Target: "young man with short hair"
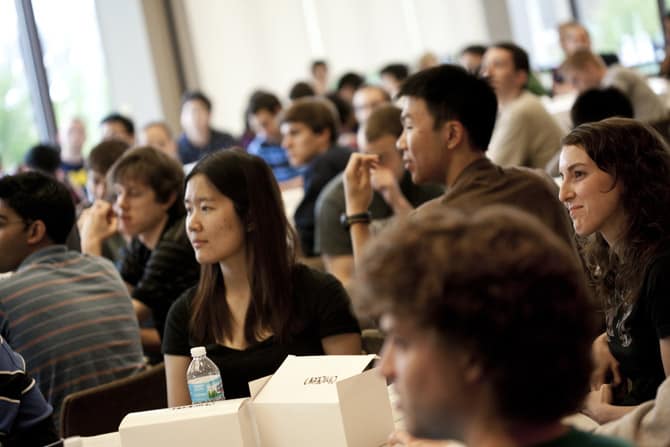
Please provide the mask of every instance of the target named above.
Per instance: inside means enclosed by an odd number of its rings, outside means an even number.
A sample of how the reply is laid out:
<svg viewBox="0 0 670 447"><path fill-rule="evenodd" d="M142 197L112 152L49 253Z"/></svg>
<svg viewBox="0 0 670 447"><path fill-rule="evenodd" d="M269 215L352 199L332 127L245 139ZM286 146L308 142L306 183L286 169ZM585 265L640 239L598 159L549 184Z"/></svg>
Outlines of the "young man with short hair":
<svg viewBox="0 0 670 447"><path fill-rule="evenodd" d="M91 208L91 221L89 231L82 233L82 252L100 255L103 242L118 231L131 238L130 245L122 250L119 264L121 276L130 290L134 308L141 323L152 317L156 330L152 332L142 331L144 350L158 354L166 316L171 304L187 289L198 282L199 267L186 233L184 220L185 212L183 200L184 176L182 168L178 162L152 147L139 147L128 151L111 167L108 177L116 197L114 204L98 199Z"/></svg>
<svg viewBox="0 0 670 447"><path fill-rule="evenodd" d="M442 197L429 202L417 209L417 213L434 208L450 208L473 209L490 204L507 204L523 209L538 217L562 239L573 245L574 232L566 209L558 200L558 188L544 172L520 168L501 168L485 157L497 114L497 102L495 94L487 82L468 73L460 67L444 65L419 72L407 79L401 90L403 132L396 143L403 156L405 168L409 170L415 183L442 183L447 190ZM356 220L350 227L355 258L370 237L369 222L355 217L366 213L372 198L371 172L379 162L378 156L367 154L353 154L344 173L347 220Z"/></svg>
<svg viewBox="0 0 670 447"><path fill-rule="evenodd" d="M211 119L212 104L209 98L203 93L199 91L189 91L183 94L180 119L183 132L178 141L178 151L182 164L194 163L207 154L219 150L234 146L238 143L233 136L226 132L219 131L212 128L210 123Z"/></svg>
<svg viewBox="0 0 670 447"><path fill-rule="evenodd" d="M489 80L495 92L499 108L499 113L487 153L488 157L495 163L502 166L524 166L543 169L560 149L560 141L565 133L536 96L526 89L530 73L530 67L527 54L522 48L510 43L498 43L489 47L484 55L480 73Z"/></svg>
<svg viewBox="0 0 670 447"><path fill-rule="evenodd" d="M135 127L133 121L129 118L116 112L108 115L103 118L100 123L100 127L103 140L117 139L126 142L129 146L133 146L135 143Z"/></svg>
<svg viewBox="0 0 670 447"><path fill-rule="evenodd" d="M471 447L496 446L534 447L626 447L627 442L580 432L561 423L562 418L579 410L588 391L591 368L591 341L595 333L593 314L583 270L568 246L536 218L511 207L491 206L469 213L433 210L389 228L366 249L356 286L360 310L370 316L381 317L381 326L387 334L379 364L380 372L395 385L407 430L413 437L458 440Z"/></svg>
<svg viewBox="0 0 670 447"><path fill-rule="evenodd" d="M256 135L246 148L248 152L264 159L271 168L281 188L300 187L300 171L290 165L286 152L281 146L282 135L279 126L279 116L282 108L278 98L274 94L263 91L256 91L250 98L247 108L247 115L250 126Z"/></svg>
<svg viewBox="0 0 670 447"><path fill-rule="evenodd" d="M329 101L323 99L311 98L303 98L292 103L283 113L280 122L280 129L283 136L282 145L286 150L290 164L295 167L303 167L303 185L304 195L295 212L294 219L299 236L303 254L308 257L317 255L314 248L315 220L315 204L321 191L329 181L343 170L351 154L350 150L336 145L339 124L336 111Z"/></svg>
<svg viewBox="0 0 670 447"><path fill-rule="evenodd" d="M64 244L75 222L75 209L67 189L55 179L36 172L31 172L0 178L0 273L15 271L11 276L0 281L0 333L26 361L27 370L37 381L44 396L54 409L56 422L63 399L69 394L134 374L144 367L138 324L127 289L111 261L95 256L88 256L68 249Z"/></svg>

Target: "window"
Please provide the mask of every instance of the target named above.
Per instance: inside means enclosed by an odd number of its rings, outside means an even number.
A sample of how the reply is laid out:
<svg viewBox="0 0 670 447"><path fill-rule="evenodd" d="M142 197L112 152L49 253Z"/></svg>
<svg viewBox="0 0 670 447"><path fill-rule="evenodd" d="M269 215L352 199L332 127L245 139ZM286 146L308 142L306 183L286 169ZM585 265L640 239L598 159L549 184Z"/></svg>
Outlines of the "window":
<svg viewBox="0 0 670 447"><path fill-rule="evenodd" d="M577 14L580 20L589 30L594 51L601 53L616 53L623 66L641 66L651 72L657 72L657 62L663 58L663 35L657 1L653 0L579 0L577 4Z"/></svg>
<svg viewBox="0 0 670 447"><path fill-rule="evenodd" d="M17 17L14 0L0 0L0 57L0 153L4 170L9 171L20 163L26 150L38 141L38 135L35 118L20 47Z"/></svg>
<svg viewBox="0 0 670 447"><path fill-rule="evenodd" d="M59 127L75 116L82 118L88 130L88 145L85 150L97 141L99 120L109 111L110 97L94 2L89 0L33 0L32 3L43 52L44 63L49 81L49 87L51 99Z"/></svg>
<svg viewBox="0 0 670 447"><path fill-rule="evenodd" d="M558 30L559 24L572 19L569 2L565 0L548 2L544 0L508 0L507 2L510 19L515 41L529 53L531 65L536 69L549 69L557 66L563 61L563 54L559 43Z"/></svg>

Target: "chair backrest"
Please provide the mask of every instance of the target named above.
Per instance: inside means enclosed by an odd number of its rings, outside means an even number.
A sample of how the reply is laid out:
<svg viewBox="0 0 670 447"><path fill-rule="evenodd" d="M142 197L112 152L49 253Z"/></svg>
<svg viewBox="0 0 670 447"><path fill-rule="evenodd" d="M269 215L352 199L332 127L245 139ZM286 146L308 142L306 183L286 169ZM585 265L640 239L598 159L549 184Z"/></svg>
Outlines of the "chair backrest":
<svg viewBox="0 0 670 447"><path fill-rule="evenodd" d="M167 407L165 367L160 363L132 376L92 388L67 395L62 404L60 421L61 435L65 438L72 436L92 436L117 431L121 421L128 413L163 408Z"/></svg>

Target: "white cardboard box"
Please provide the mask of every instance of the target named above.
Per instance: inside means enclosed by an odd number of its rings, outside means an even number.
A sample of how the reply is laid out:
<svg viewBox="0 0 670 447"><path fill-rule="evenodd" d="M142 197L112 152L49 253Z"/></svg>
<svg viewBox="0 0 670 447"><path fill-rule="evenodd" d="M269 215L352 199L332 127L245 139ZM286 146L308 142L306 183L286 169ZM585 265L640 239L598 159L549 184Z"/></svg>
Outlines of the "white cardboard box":
<svg viewBox="0 0 670 447"><path fill-rule="evenodd" d="M249 399L234 399L190 406L131 413L124 418L119 427L119 431L122 447L143 447L155 445L164 447L203 446L250 447L257 447L257 436L249 409Z"/></svg>
<svg viewBox="0 0 670 447"><path fill-rule="evenodd" d="M334 447L375 447L384 444L394 427L390 403L384 378L375 370L364 370L374 361L375 355L362 356L288 356L274 375L249 384L252 394L251 409L255 418L262 447L294 447L307 446Z"/></svg>

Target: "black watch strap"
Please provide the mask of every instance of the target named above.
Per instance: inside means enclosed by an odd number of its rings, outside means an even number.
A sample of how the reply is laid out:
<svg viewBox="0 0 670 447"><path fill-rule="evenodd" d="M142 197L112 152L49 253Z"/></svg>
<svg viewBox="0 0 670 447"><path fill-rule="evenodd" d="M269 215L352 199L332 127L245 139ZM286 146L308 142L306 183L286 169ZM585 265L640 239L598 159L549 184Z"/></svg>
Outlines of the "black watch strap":
<svg viewBox="0 0 670 447"><path fill-rule="evenodd" d="M370 223L372 219L371 213L368 210L367 212L354 214L350 215L346 215L346 213L342 213L340 216L340 223L345 230L349 230L351 225L357 223Z"/></svg>

